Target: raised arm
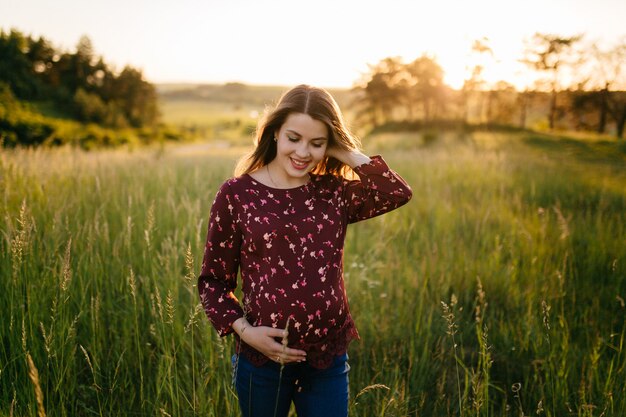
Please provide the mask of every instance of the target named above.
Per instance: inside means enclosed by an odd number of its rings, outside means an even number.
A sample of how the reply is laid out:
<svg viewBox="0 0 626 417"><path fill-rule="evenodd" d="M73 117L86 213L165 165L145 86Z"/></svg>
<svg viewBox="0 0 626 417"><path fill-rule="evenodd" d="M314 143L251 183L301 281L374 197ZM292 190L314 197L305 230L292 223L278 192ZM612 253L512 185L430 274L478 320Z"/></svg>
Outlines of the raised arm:
<svg viewBox="0 0 626 417"><path fill-rule="evenodd" d="M381 156L368 157L360 152L356 151L346 151L333 149L329 154L350 166L358 175L360 180L344 181L344 194L347 206L348 221L351 223L377 216L395 209L407 203L412 198L412 190L402 177L389 168Z"/></svg>

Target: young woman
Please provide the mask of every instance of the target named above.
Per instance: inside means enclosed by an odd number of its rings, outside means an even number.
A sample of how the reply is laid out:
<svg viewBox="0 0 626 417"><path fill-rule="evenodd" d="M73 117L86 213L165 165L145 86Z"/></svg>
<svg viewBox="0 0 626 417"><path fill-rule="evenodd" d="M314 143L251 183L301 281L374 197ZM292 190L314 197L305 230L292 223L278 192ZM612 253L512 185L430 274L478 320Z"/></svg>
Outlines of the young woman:
<svg viewBox="0 0 626 417"><path fill-rule="evenodd" d="M412 195L410 188L400 176L389 168L380 156L368 157L359 151L359 142L346 128L339 107L329 93L322 89L301 85L290 90L282 96L277 106L259 125L253 152L240 163L235 177L225 182L216 194L211 211L203 263L198 285L201 300L208 317L221 337L236 332L237 354L233 356L234 377L243 416L286 416L293 400L299 417L316 416L348 416L348 380L347 347L350 341L359 336L350 314L343 279L343 248L347 225L388 212L408 202ZM235 296L238 270L241 274L243 298L241 305Z"/></svg>

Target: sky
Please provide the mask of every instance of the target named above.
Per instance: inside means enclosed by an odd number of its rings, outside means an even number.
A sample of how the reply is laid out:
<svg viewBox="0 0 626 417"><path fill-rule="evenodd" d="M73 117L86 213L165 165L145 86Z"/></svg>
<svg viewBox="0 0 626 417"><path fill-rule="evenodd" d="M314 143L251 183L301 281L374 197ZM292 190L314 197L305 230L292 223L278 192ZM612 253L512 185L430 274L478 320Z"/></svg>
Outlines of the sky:
<svg viewBox="0 0 626 417"><path fill-rule="evenodd" d="M626 37L626 1L622 0L388 0L380 1L358 0L177 0L0 0L0 29L6 31L13 28L30 35L46 37L56 48L72 51L83 34L91 39L96 54L120 71L126 64L141 69L146 79L154 83L177 82L204 83L241 82L249 84L292 85L304 83L325 87L350 87L368 72L368 67L386 57L399 56L407 63L424 54L434 57L444 70L445 82L459 88L477 57L470 54L474 39L486 38L494 57L482 57L486 66L484 77L489 83L502 79L520 87L529 81L528 72L519 61L523 54L524 42L537 32L569 36L584 33L586 41L596 41L609 45Z"/></svg>

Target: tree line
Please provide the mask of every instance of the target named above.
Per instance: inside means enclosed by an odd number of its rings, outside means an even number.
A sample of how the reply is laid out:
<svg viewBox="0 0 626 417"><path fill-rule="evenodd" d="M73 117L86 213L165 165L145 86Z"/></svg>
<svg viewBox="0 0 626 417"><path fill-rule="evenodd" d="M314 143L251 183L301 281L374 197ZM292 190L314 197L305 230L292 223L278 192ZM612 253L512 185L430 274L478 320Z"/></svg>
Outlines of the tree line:
<svg viewBox="0 0 626 417"><path fill-rule="evenodd" d="M357 98L354 102L357 118L374 128L399 122L416 126L431 123L451 122L466 125L479 124L512 126L523 128L543 123L550 129L594 130L600 133L611 133L622 139L626 122L626 76L626 41L621 41L604 49L596 44L584 44L582 35L569 37L537 33L525 45L524 56L519 58L536 77L534 84L519 91L506 79L490 84L483 78L488 60L496 61L487 38L476 40L472 46L472 53L478 63L468 68L468 73L462 87L456 90L445 84L443 70L434 57L425 54L408 63L397 57L388 57L369 67L369 71L353 88Z"/></svg>
<svg viewBox="0 0 626 417"><path fill-rule="evenodd" d="M145 80L141 71L127 65L118 73L100 57L95 55L91 40L85 36L81 37L74 52L61 51L53 46L43 37L35 38L24 34L16 30L0 31L0 88L3 98L4 113L20 109L6 109L10 102L19 107L24 102L39 103L45 108L52 109L54 116L102 126L116 129L125 128L140 128L154 126L159 118L157 95L155 87ZM2 127L6 130L12 128L4 117Z"/></svg>

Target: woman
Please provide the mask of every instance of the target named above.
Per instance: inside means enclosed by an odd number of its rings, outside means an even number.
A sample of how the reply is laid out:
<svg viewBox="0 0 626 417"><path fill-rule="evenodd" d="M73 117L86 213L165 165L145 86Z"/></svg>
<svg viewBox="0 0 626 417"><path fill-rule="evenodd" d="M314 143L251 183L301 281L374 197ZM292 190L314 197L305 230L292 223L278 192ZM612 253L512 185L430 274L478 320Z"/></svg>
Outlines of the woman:
<svg viewBox="0 0 626 417"><path fill-rule="evenodd" d="M343 246L347 225L388 212L408 202L412 195L410 188L398 174L389 169L380 155L370 158L359 151L359 141L347 130L338 106L329 93L322 89L301 85L290 90L282 96L277 106L259 125L253 152L239 164L236 177L225 182L217 192L211 211L203 263L198 285L202 303L211 322L221 337L234 332L237 342L237 354L233 356L234 377L243 416L286 416L293 400L298 416L346 416L348 405L348 380L347 347L350 341L359 336L349 312L343 279ZM239 269L242 278L243 306L234 295Z"/></svg>

